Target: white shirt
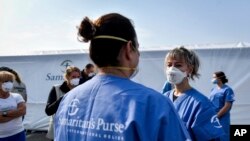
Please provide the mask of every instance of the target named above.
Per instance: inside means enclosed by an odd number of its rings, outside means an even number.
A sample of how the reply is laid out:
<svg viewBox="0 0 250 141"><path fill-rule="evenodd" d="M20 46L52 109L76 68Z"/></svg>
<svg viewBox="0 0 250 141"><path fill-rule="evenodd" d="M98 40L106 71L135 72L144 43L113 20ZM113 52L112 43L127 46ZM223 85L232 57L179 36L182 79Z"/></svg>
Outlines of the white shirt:
<svg viewBox="0 0 250 141"><path fill-rule="evenodd" d="M24 130L24 128L22 122L22 116L19 117L14 119L10 121L2 123L0 123L0 138L8 137L16 134ZM14 93L10 93L10 96L8 98L4 99L0 98L0 111L6 111L10 110L17 109L17 105L22 102L24 102L24 100L20 94Z"/></svg>

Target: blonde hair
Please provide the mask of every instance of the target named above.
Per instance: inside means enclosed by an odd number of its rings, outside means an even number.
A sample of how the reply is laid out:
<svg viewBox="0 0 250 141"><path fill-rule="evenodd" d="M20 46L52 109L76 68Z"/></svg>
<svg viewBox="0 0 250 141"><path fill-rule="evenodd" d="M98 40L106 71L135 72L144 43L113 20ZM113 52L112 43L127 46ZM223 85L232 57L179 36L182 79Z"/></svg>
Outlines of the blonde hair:
<svg viewBox="0 0 250 141"><path fill-rule="evenodd" d="M7 71L0 71L0 83L1 83L9 81L13 82L15 78L15 76L11 73Z"/></svg>
<svg viewBox="0 0 250 141"><path fill-rule="evenodd" d="M66 69L66 71L64 75L64 79L67 80L68 80L68 78L72 72L79 72L80 75L81 73L81 72L79 68L74 66L68 66Z"/></svg>
<svg viewBox="0 0 250 141"><path fill-rule="evenodd" d="M193 81L195 76L196 77L199 78L200 74L198 72L200 64L199 58L198 57L195 53L194 51L186 49L184 46L182 46L180 47L175 48L169 52L168 53L165 58L165 63L166 65L166 61L170 58L182 59L187 63L188 67L192 67L192 71L190 75L190 77Z"/></svg>

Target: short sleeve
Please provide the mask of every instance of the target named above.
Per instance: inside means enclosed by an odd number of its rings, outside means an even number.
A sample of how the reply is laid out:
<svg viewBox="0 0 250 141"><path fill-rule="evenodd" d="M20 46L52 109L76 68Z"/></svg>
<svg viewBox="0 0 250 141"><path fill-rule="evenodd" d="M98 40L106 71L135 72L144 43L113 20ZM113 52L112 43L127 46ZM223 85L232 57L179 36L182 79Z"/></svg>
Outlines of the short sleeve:
<svg viewBox="0 0 250 141"><path fill-rule="evenodd" d="M22 103L20 102L25 102L23 98L20 94L16 93L12 93L12 94L15 99L17 104Z"/></svg>
<svg viewBox="0 0 250 141"><path fill-rule="evenodd" d="M226 99L225 100L229 102L231 102L235 101L235 97L234 99L235 96L233 90L230 88L229 88L225 91Z"/></svg>

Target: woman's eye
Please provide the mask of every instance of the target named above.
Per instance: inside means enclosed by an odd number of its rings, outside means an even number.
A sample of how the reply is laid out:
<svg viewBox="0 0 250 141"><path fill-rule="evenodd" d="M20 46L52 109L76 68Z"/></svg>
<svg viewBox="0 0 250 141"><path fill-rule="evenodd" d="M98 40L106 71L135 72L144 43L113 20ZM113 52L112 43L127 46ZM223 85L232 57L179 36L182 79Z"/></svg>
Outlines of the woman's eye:
<svg viewBox="0 0 250 141"><path fill-rule="evenodd" d="M179 68L183 66L182 65L178 65L178 63L175 67Z"/></svg>

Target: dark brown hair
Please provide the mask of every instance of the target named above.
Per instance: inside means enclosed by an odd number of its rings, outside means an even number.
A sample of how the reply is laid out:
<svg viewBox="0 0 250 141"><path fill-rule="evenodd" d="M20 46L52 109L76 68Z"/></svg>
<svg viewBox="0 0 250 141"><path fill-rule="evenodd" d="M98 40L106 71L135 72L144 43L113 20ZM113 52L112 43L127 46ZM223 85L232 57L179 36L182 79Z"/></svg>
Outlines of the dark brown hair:
<svg viewBox="0 0 250 141"><path fill-rule="evenodd" d="M227 80L225 73L221 71L218 71L214 73L217 78L221 80L223 84L227 83L228 82L228 78Z"/></svg>
<svg viewBox="0 0 250 141"><path fill-rule="evenodd" d="M112 66L118 66L119 64L117 58L119 54L121 49L127 42L131 40L134 47L135 46L136 48L136 33L134 28L130 20L122 15L121 15L117 13L111 13L102 16L95 21L93 22L87 17L84 18L80 25L78 32L78 40L86 42L91 41L90 44L89 53L90 51L90 57L95 64L99 67ZM124 41L110 38L94 38L97 36L101 36L111 36L121 38L128 41Z"/></svg>

